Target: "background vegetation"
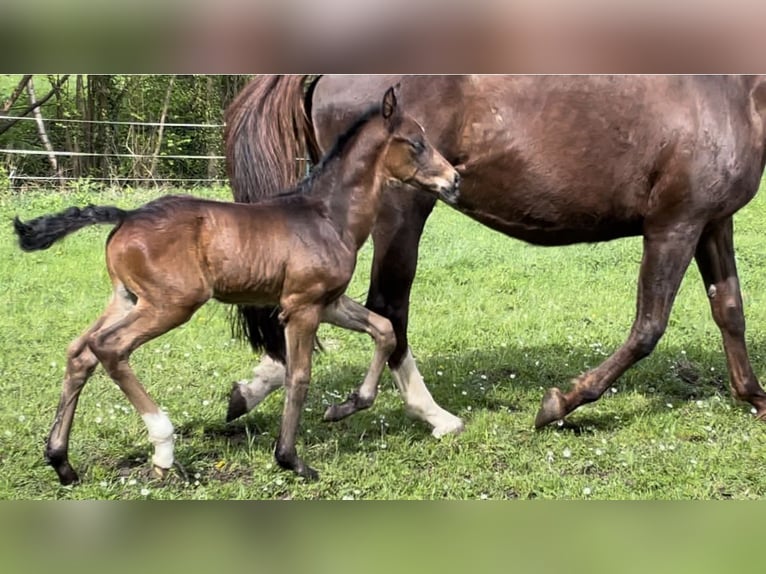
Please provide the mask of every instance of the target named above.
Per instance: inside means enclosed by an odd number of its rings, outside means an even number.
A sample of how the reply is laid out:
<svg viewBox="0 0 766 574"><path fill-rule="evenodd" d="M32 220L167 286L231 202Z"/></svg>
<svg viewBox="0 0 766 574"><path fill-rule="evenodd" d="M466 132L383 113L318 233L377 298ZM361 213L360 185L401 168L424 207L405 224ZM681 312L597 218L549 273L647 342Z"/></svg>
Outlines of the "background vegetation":
<svg viewBox="0 0 766 574"><path fill-rule="evenodd" d="M217 179L225 177L223 162L217 159L163 159L164 156L220 156L222 152L222 128L197 128L166 125L171 124L206 124L219 127L223 122L223 111L248 80L248 76L226 75L217 76L133 75L0 75L0 114L13 119L0 119L0 149L70 152L95 155L55 156L58 164L55 168L46 154L36 155L0 154L0 170L6 175L72 178L90 178L94 181L106 180L111 184L123 184L143 180L144 185L163 179ZM44 124L50 147L46 146L36 123L19 117L34 118L34 102L43 102L39 109L43 118L48 119ZM129 122L161 124L156 126L129 125ZM34 100L29 93L30 84L33 88Z"/></svg>

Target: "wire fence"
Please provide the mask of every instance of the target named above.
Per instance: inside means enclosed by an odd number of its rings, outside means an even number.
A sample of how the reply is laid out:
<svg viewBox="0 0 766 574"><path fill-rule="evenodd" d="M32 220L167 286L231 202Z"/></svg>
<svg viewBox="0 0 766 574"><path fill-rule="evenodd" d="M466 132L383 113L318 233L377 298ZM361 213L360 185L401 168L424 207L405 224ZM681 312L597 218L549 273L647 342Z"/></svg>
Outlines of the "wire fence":
<svg viewBox="0 0 766 574"><path fill-rule="evenodd" d="M224 166L225 156L215 154L172 152L158 148L153 154L132 151L126 141L119 150L94 152L57 149L26 149L22 146L0 148L0 155L4 160L7 180L12 188L55 183L63 186L68 182L85 180L106 185L122 186L129 185L162 185L178 187L221 185L227 183ZM196 131L201 138L203 131L214 130L218 132L215 136L222 144L224 124L165 122L91 120L71 118L40 118L46 125L65 129L68 124L88 124L127 128L160 128L164 130L178 128ZM73 170L60 165L55 170L52 165L57 165L53 158L102 158L110 161L105 173L84 176L72 174ZM180 177L176 175L163 175L172 169L163 169L161 162L207 162L193 171L205 171L212 175L206 177L198 176ZM49 174L40 173L39 159L34 169L28 169L34 157L50 159L52 163L47 170ZM18 122L36 122L38 118L0 115L0 120ZM205 132L204 137L210 138L210 134ZM118 160L117 164L110 160Z"/></svg>

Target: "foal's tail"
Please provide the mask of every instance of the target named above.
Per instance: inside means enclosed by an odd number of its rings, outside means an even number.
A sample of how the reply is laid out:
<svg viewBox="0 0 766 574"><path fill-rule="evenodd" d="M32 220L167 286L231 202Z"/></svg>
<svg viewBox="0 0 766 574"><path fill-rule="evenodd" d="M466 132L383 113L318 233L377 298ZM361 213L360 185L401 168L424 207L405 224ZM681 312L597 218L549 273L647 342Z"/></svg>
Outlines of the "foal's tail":
<svg viewBox="0 0 766 574"><path fill-rule="evenodd" d="M291 188L299 181L306 167L299 159L309 157L314 162L318 161L319 151L310 117L310 102L316 80L305 76L277 76L261 75L251 81L236 98L226 111L225 148L227 170L235 201L249 203L273 196ZM284 329L278 319L279 310L271 307L238 306L232 329L248 340L254 350L263 350L275 360L285 362L286 352Z"/></svg>
<svg viewBox="0 0 766 574"><path fill-rule="evenodd" d="M84 227L95 224L120 224L130 212L111 206L99 206L89 205L84 208L71 207L59 213L42 216L23 223L18 217L14 218L14 228L18 238L20 248L25 251L45 250L62 238Z"/></svg>

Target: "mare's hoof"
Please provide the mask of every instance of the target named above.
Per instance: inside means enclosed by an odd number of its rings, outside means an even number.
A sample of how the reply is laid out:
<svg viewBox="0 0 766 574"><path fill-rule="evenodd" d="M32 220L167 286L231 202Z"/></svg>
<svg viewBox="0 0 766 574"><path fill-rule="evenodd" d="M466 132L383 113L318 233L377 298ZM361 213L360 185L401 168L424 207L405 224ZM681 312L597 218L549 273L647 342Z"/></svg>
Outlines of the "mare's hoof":
<svg viewBox="0 0 766 574"><path fill-rule="evenodd" d="M563 420L567 413L566 408L566 402L564 394L556 387L548 389L542 399L542 403L534 422L535 428L539 429L549 424L559 420Z"/></svg>
<svg viewBox="0 0 766 574"><path fill-rule="evenodd" d="M232 421L246 414L247 412L247 403L241 391L239 383L235 382L232 387L230 394L229 403L226 418L227 423Z"/></svg>
<svg viewBox="0 0 766 574"><path fill-rule="evenodd" d="M766 408L761 409L761 410L756 412L755 416L756 420L764 422L766 422Z"/></svg>
<svg viewBox="0 0 766 574"><path fill-rule="evenodd" d="M450 434L459 434L464 431L465 427L463 420L456 416L454 416L449 420L444 422L433 428L431 433L434 438L439 439Z"/></svg>

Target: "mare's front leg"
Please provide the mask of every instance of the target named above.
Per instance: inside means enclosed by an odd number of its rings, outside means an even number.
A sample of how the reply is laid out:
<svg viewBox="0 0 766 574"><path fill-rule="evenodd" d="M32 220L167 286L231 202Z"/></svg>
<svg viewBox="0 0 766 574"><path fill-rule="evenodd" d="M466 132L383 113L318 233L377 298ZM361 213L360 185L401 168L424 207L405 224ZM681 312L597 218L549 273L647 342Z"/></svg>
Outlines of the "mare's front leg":
<svg viewBox="0 0 766 574"><path fill-rule="evenodd" d="M388 359L395 347L396 341L392 325L389 320L368 310L368 309L344 295L324 309L322 321L350 330L368 333L375 342L375 349L372 362L362 384L354 391L348 397L343 403L332 405L327 409L324 415L324 421L338 421L360 410L369 408L373 403L377 395L380 377Z"/></svg>
<svg viewBox="0 0 766 574"><path fill-rule="evenodd" d="M312 356L316 334L320 320L321 306L310 306L284 314L287 322L285 329L287 356L285 387L285 400L280 432L275 449L275 458L281 467L293 471L309 480L318 480L318 472L307 465L297 454L296 445L298 426L310 383Z"/></svg>
<svg viewBox="0 0 766 574"><path fill-rule="evenodd" d="M406 410L413 416L428 423L432 428L432 435L438 438L447 434L461 432L464 427L463 421L438 405L427 388L409 347L407 334L410 290L416 274L419 243L425 223L433 208L436 199L427 194L415 193L397 186L392 188L384 196L383 204L373 232L374 251L370 285L366 307L391 321L396 339L396 346L388 361L395 383L403 398Z"/></svg>
<svg viewBox="0 0 766 574"><path fill-rule="evenodd" d="M683 222L657 230L645 232L644 249L639 278L636 316L627 341L600 365L580 376L570 392L564 393L555 387L548 390L543 397L541 407L535 419L535 426L539 428L561 419L580 406L598 400L614 381L636 362L650 354L665 331L672 305L684 274L694 254L701 232L700 225Z"/></svg>

